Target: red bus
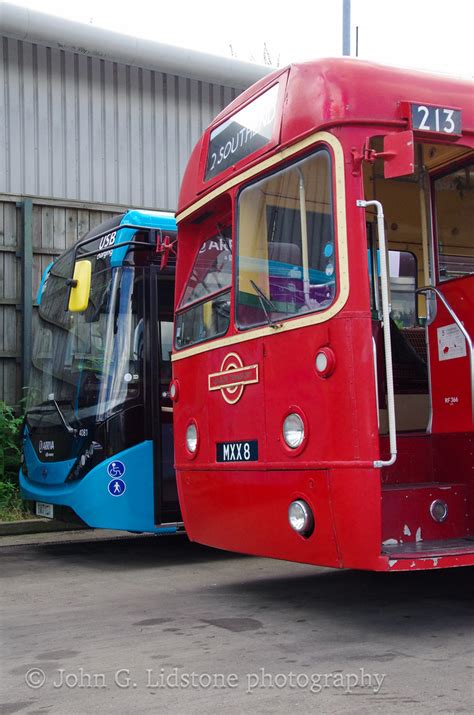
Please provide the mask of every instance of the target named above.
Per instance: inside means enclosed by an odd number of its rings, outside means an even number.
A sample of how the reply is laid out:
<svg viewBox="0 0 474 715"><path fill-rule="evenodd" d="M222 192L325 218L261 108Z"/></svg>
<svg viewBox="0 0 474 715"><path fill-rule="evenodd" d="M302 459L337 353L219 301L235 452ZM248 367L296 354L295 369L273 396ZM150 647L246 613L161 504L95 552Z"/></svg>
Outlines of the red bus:
<svg viewBox="0 0 474 715"><path fill-rule="evenodd" d="M172 395L174 401L175 451L179 494L187 532L192 540L224 549L318 565L389 571L428 569L474 564L474 447L473 424L474 250L473 227L474 181L474 107L472 82L345 59L332 59L292 65L265 78L243 93L214 120L192 152L182 183L177 216L180 246L177 269Z"/></svg>

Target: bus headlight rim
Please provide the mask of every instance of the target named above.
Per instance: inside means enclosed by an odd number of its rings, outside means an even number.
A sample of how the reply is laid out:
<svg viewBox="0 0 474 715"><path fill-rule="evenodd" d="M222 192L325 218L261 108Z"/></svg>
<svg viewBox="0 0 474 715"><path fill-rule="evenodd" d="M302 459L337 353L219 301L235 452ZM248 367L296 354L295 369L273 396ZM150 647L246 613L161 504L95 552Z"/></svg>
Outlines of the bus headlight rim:
<svg viewBox="0 0 474 715"><path fill-rule="evenodd" d="M185 444L188 455L194 458L198 452L199 442L199 434L197 424L194 419L188 422L185 433Z"/></svg>
<svg viewBox="0 0 474 715"><path fill-rule="evenodd" d="M298 412L293 410L287 414L283 421L282 432L285 445L292 451L300 449L304 443L306 435L305 432L305 426L303 418Z"/></svg>
<svg viewBox="0 0 474 715"><path fill-rule="evenodd" d="M288 508L288 519L290 527L298 534L307 538L313 533L315 524L314 516L311 508L307 502L303 499L295 499L290 504Z"/></svg>

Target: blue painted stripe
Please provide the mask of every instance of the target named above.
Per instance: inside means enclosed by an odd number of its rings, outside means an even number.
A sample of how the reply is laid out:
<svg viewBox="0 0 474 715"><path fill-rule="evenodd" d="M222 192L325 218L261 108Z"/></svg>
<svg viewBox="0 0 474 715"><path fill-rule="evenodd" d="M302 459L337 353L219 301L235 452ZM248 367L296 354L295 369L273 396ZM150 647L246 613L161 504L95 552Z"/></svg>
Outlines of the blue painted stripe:
<svg viewBox="0 0 474 715"><path fill-rule="evenodd" d="M50 271L55 261L51 261L47 267L44 272L38 289L37 296L37 301L38 307L41 303L41 301L44 285L46 281Z"/></svg>

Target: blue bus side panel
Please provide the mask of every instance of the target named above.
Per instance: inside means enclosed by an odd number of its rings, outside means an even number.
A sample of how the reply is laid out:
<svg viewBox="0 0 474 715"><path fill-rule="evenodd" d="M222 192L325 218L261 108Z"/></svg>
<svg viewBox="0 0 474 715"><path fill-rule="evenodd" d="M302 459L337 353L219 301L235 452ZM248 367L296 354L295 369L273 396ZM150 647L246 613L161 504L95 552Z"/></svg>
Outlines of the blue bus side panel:
<svg viewBox="0 0 474 715"><path fill-rule="evenodd" d="M27 445L25 443L25 455L30 470L34 461L38 463L32 469L48 468L47 482L41 484L35 472L35 481L30 481L20 471L20 486L23 499L70 506L80 518L91 527L135 531L139 532L170 533L170 528L157 528L154 524L153 446L152 441L146 441L112 456L95 467L82 479L74 482L64 483L64 479L70 469L69 462L50 463L46 465L38 460L31 446L26 456ZM112 463L119 464L114 470ZM117 476L109 477L109 472ZM62 484L58 481L61 476ZM30 452L34 453L34 460Z"/></svg>

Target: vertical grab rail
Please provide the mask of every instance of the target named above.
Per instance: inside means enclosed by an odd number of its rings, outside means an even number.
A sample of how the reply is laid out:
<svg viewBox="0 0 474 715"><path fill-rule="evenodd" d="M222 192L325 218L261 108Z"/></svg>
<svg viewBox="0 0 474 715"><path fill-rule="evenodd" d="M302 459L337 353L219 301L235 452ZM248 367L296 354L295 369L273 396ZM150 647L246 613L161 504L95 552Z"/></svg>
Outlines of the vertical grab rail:
<svg viewBox="0 0 474 715"><path fill-rule="evenodd" d="M304 179L301 169L297 169L299 176L299 195L300 207L301 229L302 256L303 270L303 288L305 301L306 305L310 306L310 290L309 267L308 244L307 224L306 201L306 197Z"/></svg>
<svg viewBox="0 0 474 715"><path fill-rule="evenodd" d="M440 299L449 314L463 335L468 345L469 351L471 389L471 414L474 420L474 349L473 342L468 332L463 324L456 314L443 294L438 288L430 285L422 287L416 290L417 294L432 292Z"/></svg>
<svg viewBox="0 0 474 715"><path fill-rule="evenodd" d="M377 212L377 230L380 255L381 289L384 345L387 389L387 401L389 433L390 455L390 460L374 460L374 468L388 467L395 463L397 456L396 427L392 355L390 329L390 314L387 269L387 256L384 221L383 205L377 200L357 200L356 205L361 208L366 208L373 205Z"/></svg>

